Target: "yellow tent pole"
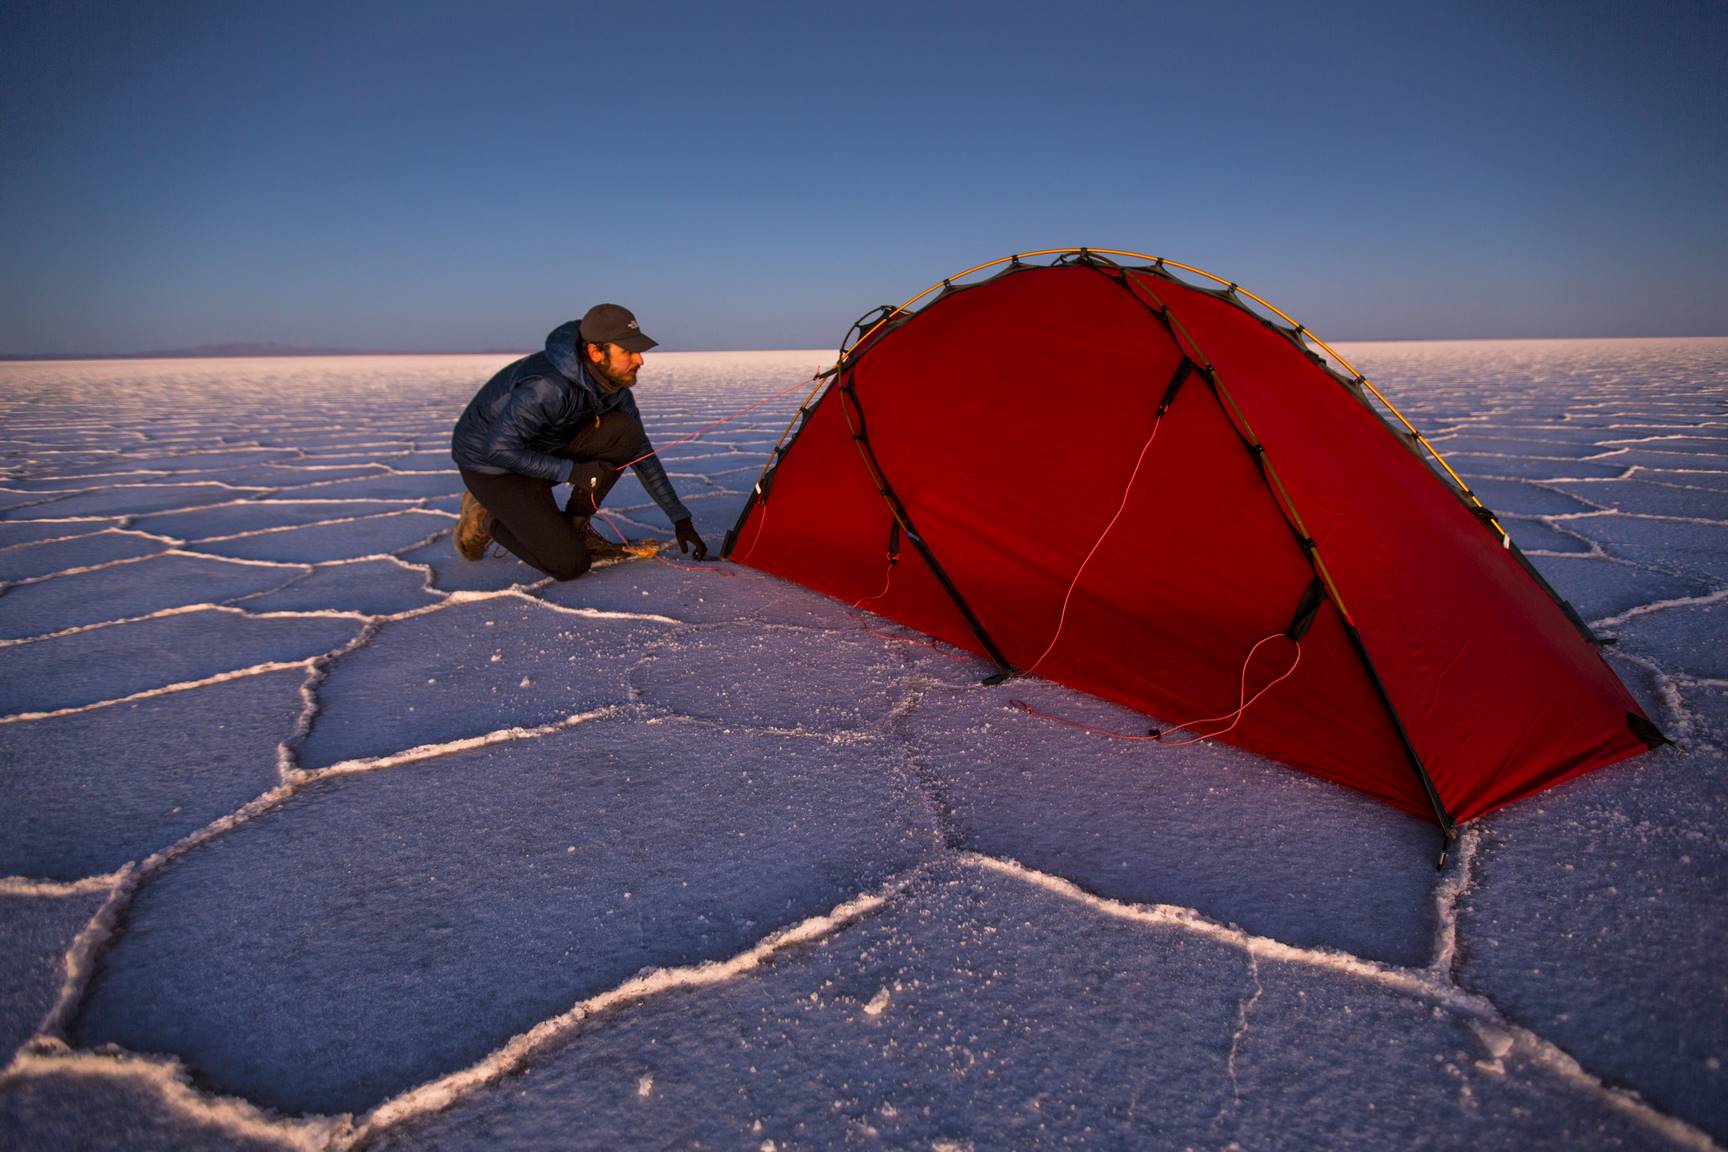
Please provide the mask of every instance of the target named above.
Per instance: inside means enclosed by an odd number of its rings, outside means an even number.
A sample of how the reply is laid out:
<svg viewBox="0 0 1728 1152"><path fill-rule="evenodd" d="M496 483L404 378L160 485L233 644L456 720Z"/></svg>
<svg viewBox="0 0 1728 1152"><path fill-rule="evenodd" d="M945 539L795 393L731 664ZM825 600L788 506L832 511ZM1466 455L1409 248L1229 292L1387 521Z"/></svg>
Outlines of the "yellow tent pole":
<svg viewBox="0 0 1728 1152"><path fill-rule="evenodd" d="M1468 486L1433 445L1354 365L1292 317L1257 294L1198 267L1140 252L1098 248L1058 248L1021 253L980 264L940 281L904 302L880 320L843 351L841 359L885 324L931 294L980 271L1028 257L1064 254L1092 254L1129 257L1183 270L1222 285L1232 292L1248 297L1283 320L1299 335L1311 340L1353 376L1356 382L1367 388L1424 448L1446 472L1475 507L1488 511ZM1503 527L1490 514L1490 524L1505 542L1507 535Z"/></svg>
<svg viewBox="0 0 1728 1152"><path fill-rule="evenodd" d="M1444 470L1471 504L1488 514L1489 523L1506 545L1510 543L1506 531L1434 446L1353 364L1289 315L1257 294L1201 268L1149 254L1125 250L1071 247L1038 250L1016 254L979 264L939 281L895 307L842 351L835 364L817 375L817 385L799 408L802 412L814 397L828 374L837 371L850 353L882 327L932 294L979 272L1007 263L1017 263L1025 258L1053 255L1091 254L1128 257L1182 270L1224 286L1228 291L1247 297L1277 316L1292 328L1299 338L1306 337L1345 369L1383 405L1423 447ZM774 448L779 449L798 420L795 414ZM772 452L757 485L772 465L774 456Z"/></svg>

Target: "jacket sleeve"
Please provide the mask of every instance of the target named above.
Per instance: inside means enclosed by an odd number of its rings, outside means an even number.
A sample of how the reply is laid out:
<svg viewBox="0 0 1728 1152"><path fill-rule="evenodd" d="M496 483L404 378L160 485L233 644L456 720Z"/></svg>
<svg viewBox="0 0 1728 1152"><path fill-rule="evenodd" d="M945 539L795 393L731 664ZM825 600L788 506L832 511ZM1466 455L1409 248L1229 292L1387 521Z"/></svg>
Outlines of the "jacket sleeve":
<svg viewBox="0 0 1728 1152"><path fill-rule="evenodd" d="M573 466L570 460L541 452L530 446L535 436L558 422L558 417L567 401L563 391L545 377L534 377L515 386L493 420L484 445L484 452L487 462L512 473L536 477L554 482L562 482L568 479Z"/></svg>
<svg viewBox="0 0 1728 1152"><path fill-rule="evenodd" d="M689 518L691 514L679 500L658 455L647 455L656 452L645 430L638 454L647 456L634 465L633 469L644 488L674 525L681 519ZM626 398L627 409L640 420L640 415L632 396Z"/></svg>

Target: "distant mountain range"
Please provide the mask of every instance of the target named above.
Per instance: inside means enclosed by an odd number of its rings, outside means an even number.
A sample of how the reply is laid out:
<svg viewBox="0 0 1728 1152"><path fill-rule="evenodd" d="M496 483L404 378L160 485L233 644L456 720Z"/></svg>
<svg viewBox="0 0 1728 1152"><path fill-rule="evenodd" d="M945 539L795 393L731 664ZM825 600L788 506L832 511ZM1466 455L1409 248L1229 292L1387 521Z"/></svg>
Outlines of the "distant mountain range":
<svg viewBox="0 0 1728 1152"><path fill-rule="evenodd" d="M525 349L481 349L456 353L437 353L345 348L327 348L298 346L266 341L235 341L197 345L192 347L119 354L0 354L0 361L42 360L87 360L284 357L407 355L430 354L524 355Z"/></svg>

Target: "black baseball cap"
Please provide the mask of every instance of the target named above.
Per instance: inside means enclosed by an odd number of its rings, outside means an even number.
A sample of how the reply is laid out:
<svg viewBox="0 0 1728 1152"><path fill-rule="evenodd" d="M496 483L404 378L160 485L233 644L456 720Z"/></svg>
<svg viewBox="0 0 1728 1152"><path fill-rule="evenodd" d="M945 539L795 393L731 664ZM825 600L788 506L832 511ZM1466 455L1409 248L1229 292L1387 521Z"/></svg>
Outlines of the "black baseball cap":
<svg viewBox="0 0 1728 1152"><path fill-rule="evenodd" d="M637 320L631 311L617 304L606 303L593 306L583 317L580 324L580 337L584 344L615 344L629 352L642 353L657 346L657 342L640 331Z"/></svg>

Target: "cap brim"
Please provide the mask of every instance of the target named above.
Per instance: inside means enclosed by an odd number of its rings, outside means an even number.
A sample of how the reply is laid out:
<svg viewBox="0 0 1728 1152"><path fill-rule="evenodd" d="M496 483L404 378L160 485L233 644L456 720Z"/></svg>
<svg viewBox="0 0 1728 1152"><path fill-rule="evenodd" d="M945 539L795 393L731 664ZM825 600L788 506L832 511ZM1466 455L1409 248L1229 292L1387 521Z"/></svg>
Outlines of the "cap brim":
<svg viewBox="0 0 1728 1152"><path fill-rule="evenodd" d="M613 341L617 346L629 352L636 353L643 353L657 346L657 342L644 334L637 334Z"/></svg>

